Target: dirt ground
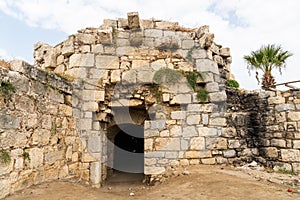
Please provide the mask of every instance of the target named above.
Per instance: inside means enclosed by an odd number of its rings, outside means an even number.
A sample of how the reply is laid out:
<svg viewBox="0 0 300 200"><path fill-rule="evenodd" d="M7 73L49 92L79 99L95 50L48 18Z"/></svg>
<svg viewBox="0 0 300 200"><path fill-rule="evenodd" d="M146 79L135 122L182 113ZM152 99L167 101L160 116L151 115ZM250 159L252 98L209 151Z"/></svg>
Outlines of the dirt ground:
<svg viewBox="0 0 300 200"><path fill-rule="evenodd" d="M34 186L22 191L18 192L13 195L6 198L8 200L57 200L61 199L68 200L109 200L144 199L142 200L163 199L178 200L185 199L206 200L204 199L215 200L238 200L244 199L251 200L258 199L287 200L293 200L300 199L300 191L299 181L300 177L284 174L270 173L252 170L239 170L235 168L216 166L194 166L188 169L188 175L183 175L172 178L163 183L156 184L155 186L148 186L142 183L140 175L131 176L119 174L109 180L104 186L99 189L93 188L83 185L66 182L52 182ZM287 192L288 188L293 188L293 193Z"/></svg>

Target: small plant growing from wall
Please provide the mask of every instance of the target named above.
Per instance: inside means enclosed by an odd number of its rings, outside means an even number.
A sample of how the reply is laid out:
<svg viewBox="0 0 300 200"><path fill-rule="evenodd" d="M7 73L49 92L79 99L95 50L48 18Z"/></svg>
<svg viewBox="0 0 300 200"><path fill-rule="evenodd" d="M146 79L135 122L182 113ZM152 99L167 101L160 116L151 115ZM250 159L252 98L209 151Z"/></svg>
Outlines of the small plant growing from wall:
<svg viewBox="0 0 300 200"><path fill-rule="evenodd" d="M235 80L227 80L226 82L226 86L233 89L238 90L239 86L239 83Z"/></svg>
<svg viewBox="0 0 300 200"><path fill-rule="evenodd" d="M160 68L154 75L153 80L155 83L160 85L165 84L173 84L178 83L178 80L182 78L182 74L179 72L175 70L167 68Z"/></svg>
<svg viewBox="0 0 300 200"><path fill-rule="evenodd" d="M9 152L2 150L0 152L0 162L6 164L8 164L11 160L11 158Z"/></svg>
<svg viewBox="0 0 300 200"><path fill-rule="evenodd" d="M28 160L29 163L31 161L30 156L28 152L25 152L22 154L25 160Z"/></svg>
<svg viewBox="0 0 300 200"><path fill-rule="evenodd" d="M202 102L202 103L206 101L207 101L208 97L208 92L203 88L199 88L197 91L197 96L196 96L198 101Z"/></svg>
<svg viewBox="0 0 300 200"><path fill-rule="evenodd" d="M7 81L2 81L1 83L0 90L2 94L6 97L13 92L14 94L16 91L16 87L11 83Z"/></svg>

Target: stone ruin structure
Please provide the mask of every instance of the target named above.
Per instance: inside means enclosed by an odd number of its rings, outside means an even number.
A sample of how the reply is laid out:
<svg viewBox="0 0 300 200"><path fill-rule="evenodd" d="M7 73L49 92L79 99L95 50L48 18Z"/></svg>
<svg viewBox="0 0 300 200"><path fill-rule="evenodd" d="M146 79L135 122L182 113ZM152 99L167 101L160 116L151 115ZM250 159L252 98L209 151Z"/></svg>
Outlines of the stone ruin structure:
<svg viewBox="0 0 300 200"><path fill-rule="evenodd" d="M20 60L11 61L9 69L0 68L1 88L9 81L16 87L16 92L0 97L0 159L0 198L21 189L50 180L75 178L98 187L113 173L113 169L136 173L143 173L152 181L157 181L176 173L188 165L205 164L224 164L241 165L255 160L263 165L277 169L291 170L298 174L300 170L300 92L296 90L283 92L261 91L237 91L226 87L226 81L233 78L230 69L231 58L229 48L224 48L214 42L214 34L209 32L209 26L192 29L180 27L177 23L158 20L141 20L137 13L128 13L127 19L105 20L103 25L98 28L86 28L53 47L43 43L37 43L34 47L34 67ZM2 159L8 154L10 159Z"/></svg>

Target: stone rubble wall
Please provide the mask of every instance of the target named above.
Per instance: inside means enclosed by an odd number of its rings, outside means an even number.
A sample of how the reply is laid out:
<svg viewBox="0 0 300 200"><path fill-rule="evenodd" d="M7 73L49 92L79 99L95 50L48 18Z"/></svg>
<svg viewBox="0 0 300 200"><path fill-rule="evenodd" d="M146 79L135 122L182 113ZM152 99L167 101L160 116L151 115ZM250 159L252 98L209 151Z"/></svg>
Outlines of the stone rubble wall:
<svg viewBox="0 0 300 200"><path fill-rule="evenodd" d="M214 34L209 32L209 26L203 26L198 29L190 29L181 27L176 23L157 20L140 20L137 13L129 13L127 19L105 20L101 27L84 29L54 47L41 43L35 45L34 57L36 67L83 80L85 85L78 91L82 97L82 106L83 117L79 119L84 126L78 127L84 136L88 148L95 159L94 163L101 172L94 172L96 179L91 180L95 184L100 184L99 173L104 180L106 177L106 165L110 156L107 145L106 131L118 117L114 113L114 108L123 107L138 107L144 105L149 113L161 106L163 111L151 118L150 122L145 122L145 174L153 175L165 170L168 165L173 162L183 165L197 162L214 164L211 158L210 149L219 142L216 138L220 131L221 127L225 126L225 111L224 106L226 99L224 84L227 79L232 78L230 71L231 56L229 48L223 48L214 42ZM156 73L166 68L181 72L200 72L204 74L204 79L196 81L209 93L209 99L204 106L200 104L196 97L197 93L189 87L186 82L170 85L165 89L159 89L161 101L158 101L153 93L156 93L153 78ZM167 121L163 127L156 128L156 125L148 127L147 123L161 125L161 120ZM158 134L152 135L147 135L149 130ZM122 119L117 122L121 124L127 122ZM103 141L99 147L95 141ZM98 167L101 162L103 167Z"/></svg>
<svg viewBox="0 0 300 200"><path fill-rule="evenodd" d="M36 68L22 61L15 60L11 62L11 71L0 67L0 81L10 81L16 88L16 92L6 96L0 93L0 151L9 153L11 161L5 164L3 160L0 161L0 198L19 190L50 180L80 177L84 180L89 180L89 165L82 163L81 159L82 155L82 146L80 138L76 129L72 111L72 85L62 78L51 73L46 72Z"/></svg>
<svg viewBox="0 0 300 200"><path fill-rule="evenodd" d="M242 165L253 160L267 167L273 168L276 171L280 169L291 171L295 173L300 173L300 134L299 130L300 120L300 94L299 90L291 90L289 91L256 91L252 92L246 91L241 92L231 91L227 91L227 128L222 132L222 136L227 139L228 149L224 152L223 150L223 156L228 158L228 163L236 165Z"/></svg>
<svg viewBox="0 0 300 200"><path fill-rule="evenodd" d="M137 13L128 13L128 19L105 20L103 25L98 28L85 28L54 47L43 43L37 43L34 48L34 67L20 61L12 61L11 71L0 69L1 80L7 79L17 86L17 92L8 99L1 97L0 132L0 150L8 151L13 158L9 165L0 164L0 197L29 186L49 180L76 177L98 187L107 177L113 161L113 137L117 135L115 125L132 124L144 126L144 174L151 176L153 180L158 180L169 173L177 173L181 167L198 164L226 164L241 165L254 160L275 169L284 169L299 172L299 125L300 121L299 92L295 91L279 92L253 92L228 90L225 85L226 80L234 78L230 71L231 56L229 48L223 48L214 42L214 34L209 32L209 26L203 26L198 29L181 28L177 23L158 20L141 20ZM197 97L197 91L188 84L187 73L202 73L203 78L197 78L196 83L197 87L205 89L209 98L201 103ZM162 69L168 69L171 77L162 76ZM29 153L30 162L24 158L24 152ZM162 77L161 84L154 80L156 76ZM134 113L128 111L133 107ZM72 84L66 80L73 80Z"/></svg>

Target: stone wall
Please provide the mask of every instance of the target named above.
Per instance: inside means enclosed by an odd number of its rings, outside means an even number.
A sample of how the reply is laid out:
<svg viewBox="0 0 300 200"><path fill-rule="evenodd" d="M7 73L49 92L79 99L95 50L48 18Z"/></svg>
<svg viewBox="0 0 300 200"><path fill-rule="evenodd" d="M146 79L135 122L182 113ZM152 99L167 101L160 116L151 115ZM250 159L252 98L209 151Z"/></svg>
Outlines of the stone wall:
<svg viewBox="0 0 300 200"><path fill-rule="evenodd" d="M5 153L9 155L8 159L4 160L3 157L0 161L0 198L21 189L50 180L82 176L85 181L89 179L85 175L85 170L89 167L81 163L82 145L77 131L74 127L75 122L72 116L72 86L62 78L33 67L22 61L11 61L11 71L0 67L1 92L0 90L0 152L2 157ZM4 95L2 91L5 83L9 82L16 87L15 93L12 91Z"/></svg>
<svg viewBox="0 0 300 200"><path fill-rule="evenodd" d="M225 112L226 95L224 85L225 81L232 76L230 72L231 57L229 48L223 48L214 42L214 34L209 32L209 26L203 26L198 29L190 29L181 27L176 23L157 20L140 20L137 13L129 13L127 19L105 20L103 25L98 28L88 28L80 31L54 47L41 43L36 44L34 54L36 67L51 71L62 75L82 79L83 85L76 91L82 100L80 107L83 114L79 120L82 126L78 127L91 155L95 158L93 169L99 169L98 173L93 170L96 178L90 181L94 184L99 184L107 175L107 166L111 167L113 145L108 138L114 138L109 134L112 126L125 124L136 124L144 126L145 132L145 174L152 175L163 172L172 163L183 165L200 163L213 164L217 162L212 158L211 149L216 145L218 149L224 147L224 142L217 139L222 127L226 125ZM131 108L141 109L142 106L149 114L148 120L138 123L131 118L136 114L125 111ZM203 78L196 77L195 86L191 86L186 80L189 73L202 74ZM204 89L208 94L208 99L201 103L197 97L197 89ZM118 113L119 108L125 109L123 113ZM163 78L155 81L155 76ZM165 75L163 69L168 69Z"/></svg>
<svg viewBox="0 0 300 200"><path fill-rule="evenodd" d="M37 43L34 48L34 67L20 61L12 61L10 71L0 68L1 80L10 82L17 87L16 93L1 97L0 132L0 151L9 153L12 159L9 163L0 163L0 198L17 190L48 180L70 178L79 178L98 188L109 175L112 168L118 169L115 161L116 155L115 138L122 129L125 133L129 126L132 134L143 139L144 150L142 155L129 152L129 156L137 156L143 167L136 170L150 176L153 181L171 173L176 173L185 166L199 164L225 164L242 165L254 160L277 170L281 168L300 172L300 138L298 129L300 121L300 96L298 91L276 92L258 92L236 91L226 88L225 81L234 77L230 72L231 57L229 48L223 48L214 42L214 34L210 33L208 26L202 26L198 29L183 28L176 23L157 20L141 20L137 13L129 13L127 19L105 20L100 28L86 28L53 47L43 43Z"/></svg>
<svg viewBox="0 0 300 200"><path fill-rule="evenodd" d="M300 94L299 90L291 90L289 91L258 91L254 92L246 91L241 92L231 91L227 91L227 128L222 132L222 136L227 139L228 147L227 153L223 151L224 157L228 157L229 163L240 165L254 160L267 167L273 168L275 170L283 169L292 171L299 174L300 156L300 148L299 144L300 140L299 132L300 114L299 110Z"/></svg>

